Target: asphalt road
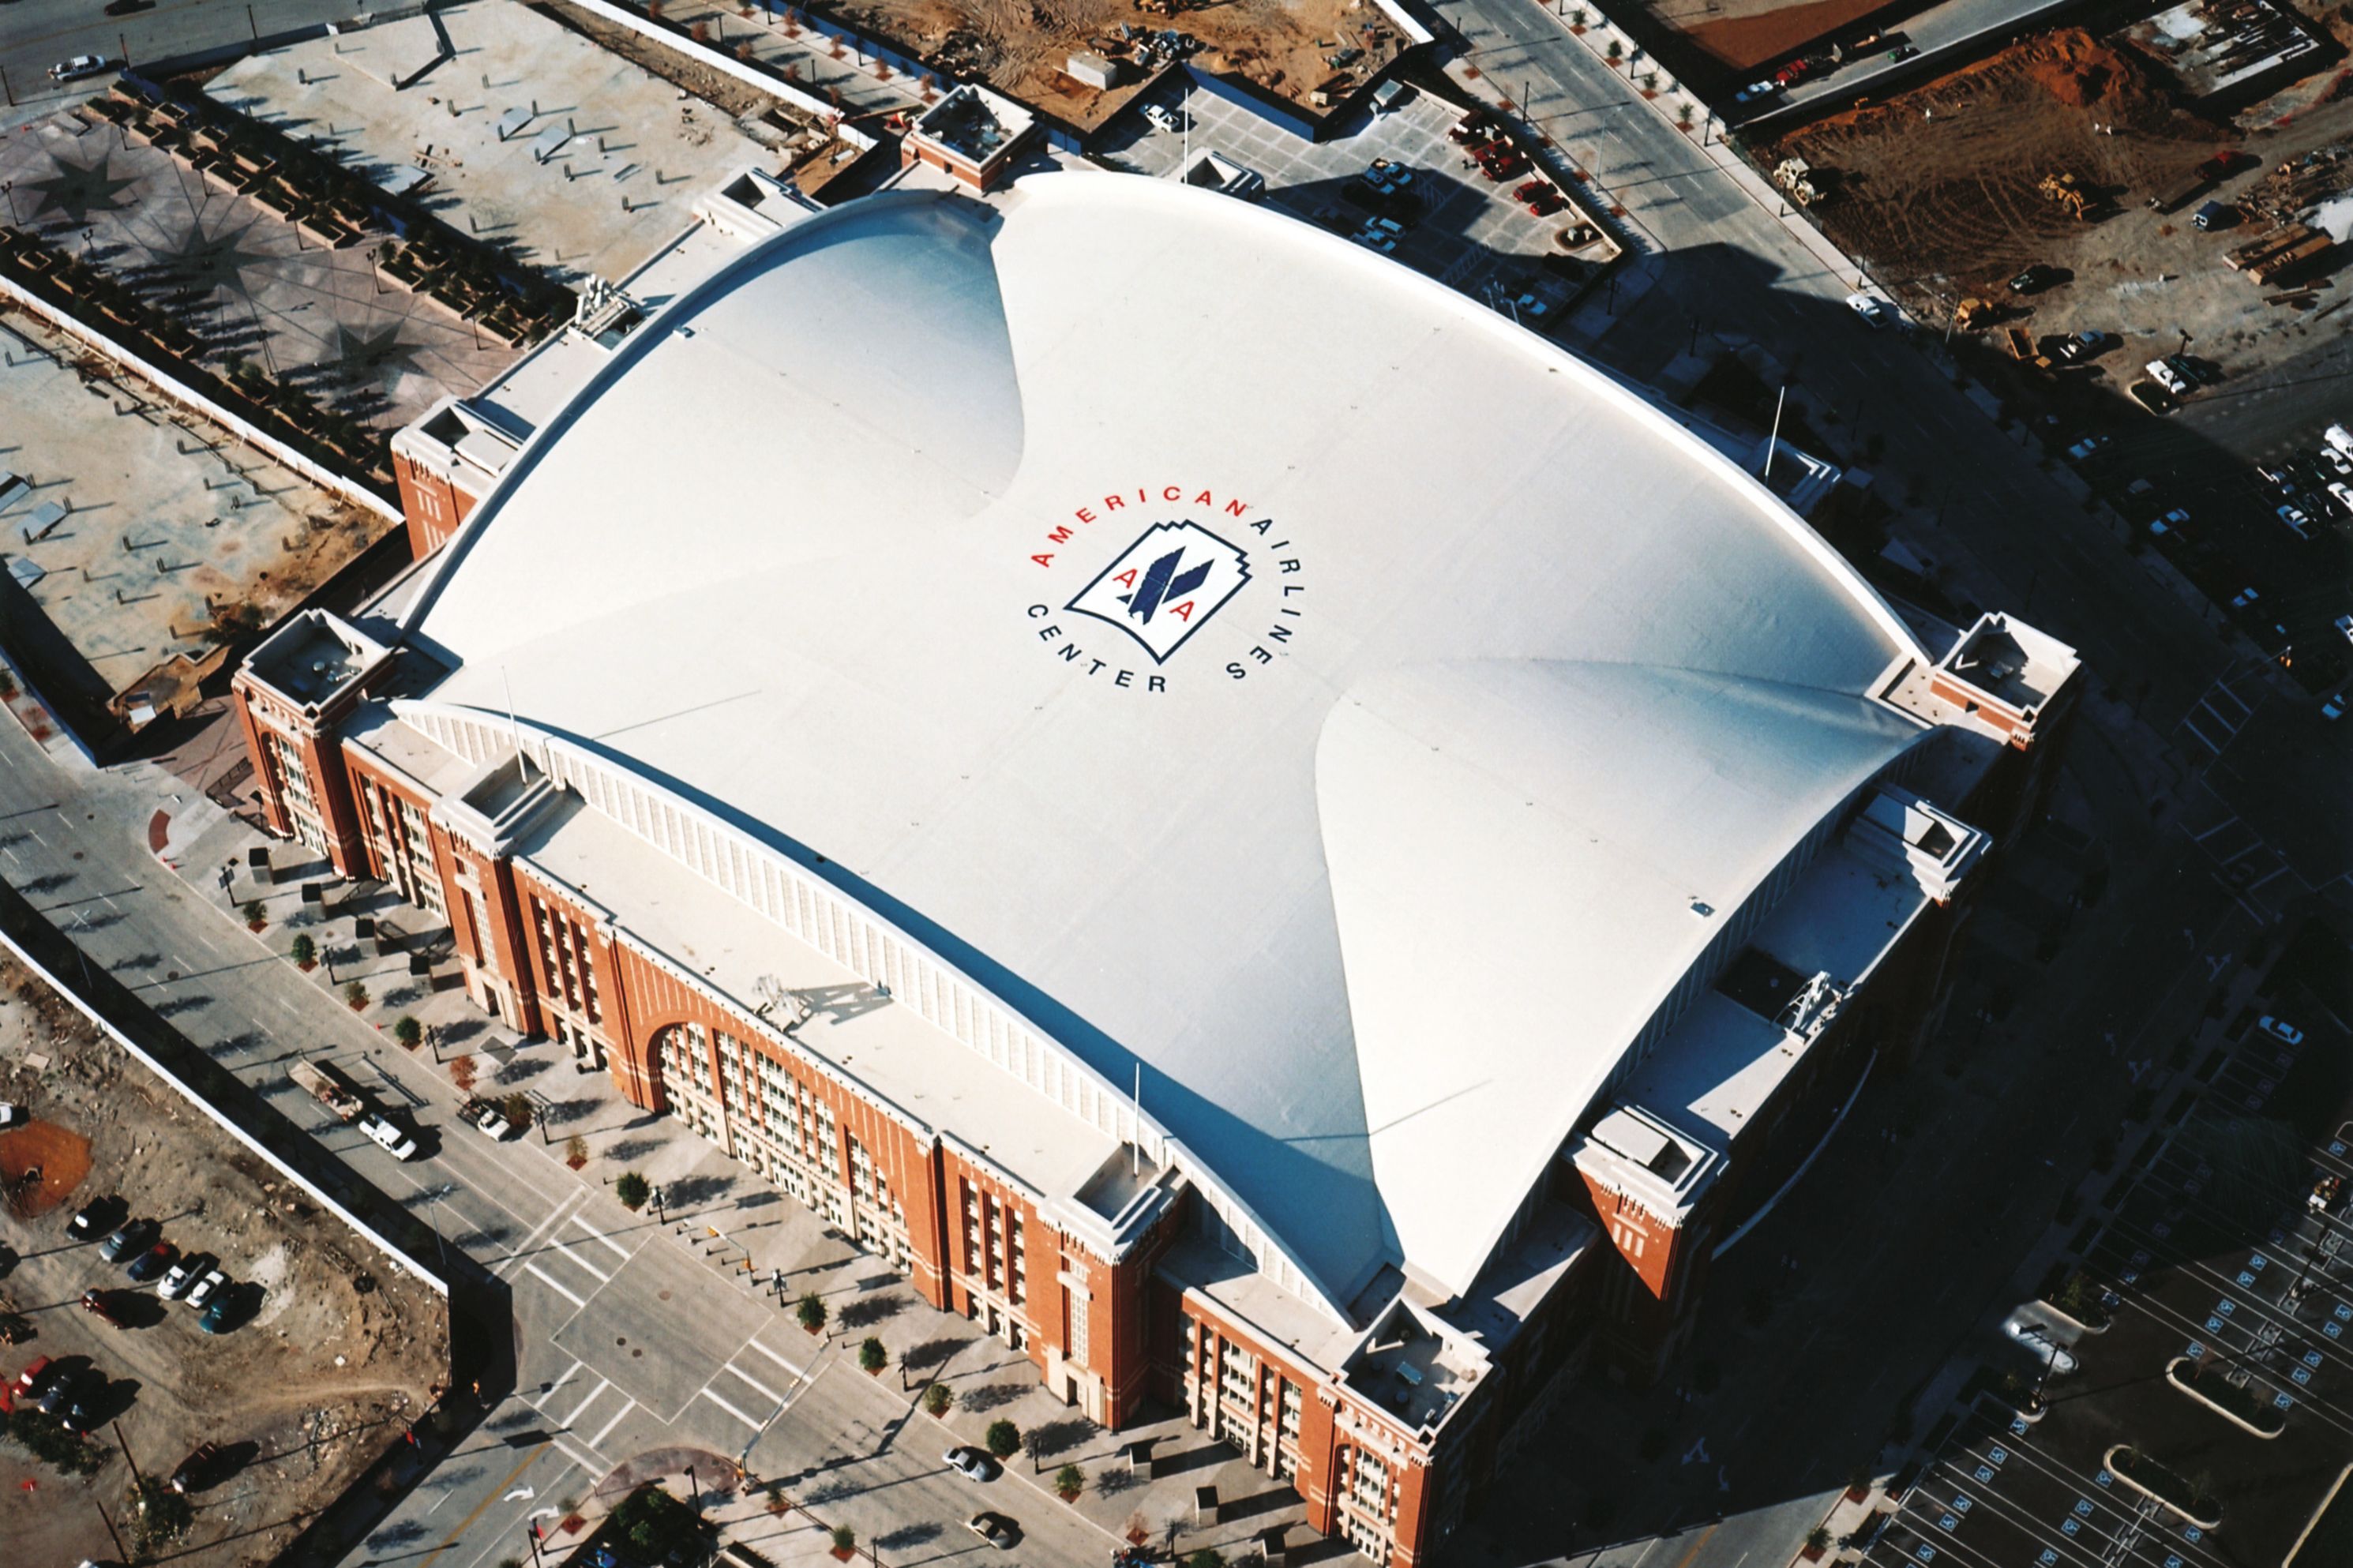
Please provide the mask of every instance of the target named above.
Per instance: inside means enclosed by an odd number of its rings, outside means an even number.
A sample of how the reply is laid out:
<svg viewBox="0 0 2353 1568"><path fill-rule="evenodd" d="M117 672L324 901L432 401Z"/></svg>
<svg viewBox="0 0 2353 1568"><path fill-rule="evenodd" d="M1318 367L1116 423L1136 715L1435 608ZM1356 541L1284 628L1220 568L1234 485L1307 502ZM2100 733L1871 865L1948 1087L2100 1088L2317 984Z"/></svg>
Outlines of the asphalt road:
<svg viewBox="0 0 2353 1568"><path fill-rule="evenodd" d="M118 65L182 55L309 26L350 16L357 7L348 0L166 0L123 16L108 16L101 0L0 0L0 73L7 87L2 130L105 86L105 78L68 84L52 83L47 73L51 66L79 54L96 54Z"/></svg>
<svg viewBox="0 0 2353 1568"><path fill-rule="evenodd" d="M900 1442L911 1403L893 1380L869 1378L791 1327L784 1312L712 1266L667 1226L621 1208L599 1185L564 1168L555 1151L531 1136L495 1143L454 1118L455 1089L427 1058L398 1048L153 858L143 826L155 809L186 786L150 763L98 773L58 769L13 721L0 721L0 870L70 932L91 963L116 973L365 1180L428 1222L452 1251L462 1250L511 1286L515 1321L518 1386L484 1426L418 1485L350 1561L472 1567L522 1552L529 1521L564 1495L580 1496L635 1454L687 1447L747 1461L763 1477L824 1471L846 1495L831 1513L871 1536L895 1527L951 1531L976 1507L974 1488L939 1462L943 1441L926 1416ZM419 1158L401 1163L287 1082L285 1062L295 1053L328 1059L421 1130ZM1097 1565L1110 1542L1024 1476L1007 1475L983 1500L1023 1521L1025 1562ZM968 1358L1002 1350L985 1339Z"/></svg>

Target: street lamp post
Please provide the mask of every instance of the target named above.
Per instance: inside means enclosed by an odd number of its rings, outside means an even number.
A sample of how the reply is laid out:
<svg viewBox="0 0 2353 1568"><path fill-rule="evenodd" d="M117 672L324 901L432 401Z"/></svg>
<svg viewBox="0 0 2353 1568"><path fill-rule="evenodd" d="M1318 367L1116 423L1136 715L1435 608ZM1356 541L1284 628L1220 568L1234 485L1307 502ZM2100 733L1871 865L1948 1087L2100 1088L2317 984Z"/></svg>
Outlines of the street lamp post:
<svg viewBox="0 0 2353 1568"><path fill-rule="evenodd" d="M699 1513L701 1503L699 1484L694 1465L688 1465L685 1471L692 1489L694 1510Z"/></svg>

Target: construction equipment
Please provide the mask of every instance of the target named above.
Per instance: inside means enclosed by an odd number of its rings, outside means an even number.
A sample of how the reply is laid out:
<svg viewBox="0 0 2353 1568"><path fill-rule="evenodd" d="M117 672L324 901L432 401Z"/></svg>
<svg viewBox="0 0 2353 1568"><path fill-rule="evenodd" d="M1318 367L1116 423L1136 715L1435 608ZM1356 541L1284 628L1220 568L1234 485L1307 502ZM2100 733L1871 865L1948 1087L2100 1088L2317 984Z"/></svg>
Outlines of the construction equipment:
<svg viewBox="0 0 2353 1568"><path fill-rule="evenodd" d="M2088 221L2097 202L2090 187L2073 172L2046 174L2036 186L2039 194L2068 212L2078 221Z"/></svg>
<svg viewBox="0 0 2353 1568"><path fill-rule="evenodd" d="M1983 299L1972 297L1961 300L1955 311L1953 322L1956 329L1966 331L1972 331L1989 324L2000 312L1998 307L1992 302Z"/></svg>
<svg viewBox="0 0 2353 1568"><path fill-rule="evenodd" d="M1811 179L1811 167L1804 158L1790 155L1777 164L1772 173L1773 183L1788 196L1790 200L1801 207L1815 205L1821 199L1823 192Z"/></svg>
<svg viewBox="0 0 2353 1568"><path fill-rule="evenodd" d="M2048 369L2051 363L2048 357L2038 353L2030 332L2021 326L2013 325L2003 328L2004 342L2014 359L2040 369Z"/></svg>

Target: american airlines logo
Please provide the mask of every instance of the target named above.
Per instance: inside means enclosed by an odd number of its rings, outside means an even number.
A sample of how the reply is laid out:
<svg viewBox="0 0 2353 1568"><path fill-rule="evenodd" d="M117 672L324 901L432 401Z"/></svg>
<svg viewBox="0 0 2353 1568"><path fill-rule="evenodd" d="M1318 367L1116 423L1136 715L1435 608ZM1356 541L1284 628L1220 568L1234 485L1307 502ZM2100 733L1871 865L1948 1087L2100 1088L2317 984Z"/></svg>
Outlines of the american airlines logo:
<svg viewBox="0 0 2353 1568"><path fill-rule="evenodd" d="M1116 626L1145 648L1157 663L1164 663L1250 579L1246 552L1198 524L1188 521L1162 522L1145 531L1065 606L1069 611L1090 616Z"/></svg>

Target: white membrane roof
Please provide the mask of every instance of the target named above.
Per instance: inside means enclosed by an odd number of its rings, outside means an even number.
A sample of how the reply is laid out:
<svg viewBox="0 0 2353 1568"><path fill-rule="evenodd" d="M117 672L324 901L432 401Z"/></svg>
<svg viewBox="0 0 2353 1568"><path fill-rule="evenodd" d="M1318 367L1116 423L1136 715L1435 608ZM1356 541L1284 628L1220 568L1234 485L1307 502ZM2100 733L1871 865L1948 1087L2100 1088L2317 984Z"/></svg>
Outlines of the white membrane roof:
<svg viewBox="0 0 2353 1568"><path fill-rule="evenodd" d="M1897 619L1800 521L1705 445L1595 371L1436 283L1280 214L1173 183L1073 173L1029 179L998 208L944 195L885 195L813 218L725 266L644 329L536 438L459 539L413 620L417 640L459 666L435 700L504 712L585 742L802 854L1124 1088L1142 1063L1145 1110L1246 1202L1331 1300L1345 1301L1386 1261L1466 1289L1556 1146L1717 929L1693 902L1729 914L1811 827L1923 732L1867 695L1897 658L1923 657Z"/></svg>

